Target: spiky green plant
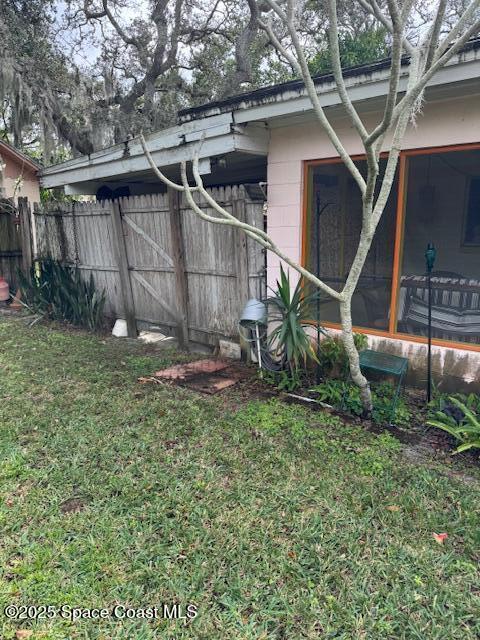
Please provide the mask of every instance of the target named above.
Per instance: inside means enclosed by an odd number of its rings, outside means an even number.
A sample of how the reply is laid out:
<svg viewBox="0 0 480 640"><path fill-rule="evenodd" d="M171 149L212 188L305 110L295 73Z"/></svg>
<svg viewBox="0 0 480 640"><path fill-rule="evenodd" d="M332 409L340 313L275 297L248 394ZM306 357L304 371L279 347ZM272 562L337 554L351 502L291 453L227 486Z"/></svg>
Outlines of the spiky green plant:
<svg viewBox="0 0 480 640"><path fill-rule="evenodd" d="M464 403L454 396L450 396L450 402L458 408L464 416L459 423L453 415L449 415L443 411L437 412L437 419L428 421L427 425L442 429L451 435L461 443L454 452L459 453L474 448L480 448L480 416L478 415Z"/></svg>
<svg viewBox="0 0 480 640"><path fill-rule="evenodd" d="M50 258L46 258L33 265L28 274L19 273L20 287L24 304L35 313L53 319L67 322L93 330L100 328L103 322L103 315L105 303L105 294L97 291L91 274L87 281L82 278L78 269L64 265Z"/></svg>
<svg viewBox="0 0 480 640"><path fill-rule="evenodd" d="M289 275L281 266L280 279L277 283L277 288L273 295L267 299L270 311L269 318L278 323L269 336L269 347L284 355L292 374L298 377L299 369L305 368L309 359L317 362L317 357L313 342L306 329L312 322L312 305L318 297L318 293L308 294L305 289L303 280L299 280L292 292Z"/></svg>

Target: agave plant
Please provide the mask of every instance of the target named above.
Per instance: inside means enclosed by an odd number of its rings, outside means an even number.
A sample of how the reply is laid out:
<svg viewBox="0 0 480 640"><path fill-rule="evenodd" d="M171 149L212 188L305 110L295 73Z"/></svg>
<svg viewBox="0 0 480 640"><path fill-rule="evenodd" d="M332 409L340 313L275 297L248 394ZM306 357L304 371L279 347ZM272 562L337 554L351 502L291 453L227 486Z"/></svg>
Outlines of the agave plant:
<svg viewBox="0 0 480 640"><path fill-rule="evenodd" d="M428 421L427 425L439 428L451 434L460 444L455 451L456 454L473 448L480 448L480 416L478 415L464 403L454 396L450 396L450 401L461 413L462 416L458 422L454 416L441 411L437 412L437 419Z"/></svg>
<svg viewBox="0 0 480 640"><path fill-rule="evenodd" d="M312 319L311 304L318 298L318 293L306 294L303 280L299 280L292 292L289 275L281 266L280 279L277 283L277 288L273 295L266 300L269 306L269 318L273 321L278 323L269 336L269 347L279 353L283 353L291 373L298 376L299 370L305 367L309 358L317 362L317 355L311 339L306 330Z"/></svg>

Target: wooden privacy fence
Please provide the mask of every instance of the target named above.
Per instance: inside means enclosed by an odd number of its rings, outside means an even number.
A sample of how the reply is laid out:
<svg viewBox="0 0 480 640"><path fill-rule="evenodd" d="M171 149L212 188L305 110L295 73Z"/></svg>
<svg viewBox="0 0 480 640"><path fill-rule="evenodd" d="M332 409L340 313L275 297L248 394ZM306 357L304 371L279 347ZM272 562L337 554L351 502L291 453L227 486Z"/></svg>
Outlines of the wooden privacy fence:
<svg viewBox="0 0 480 640"><path fill-rule="evenodd" d="M67 264L76 265L88 278L92 273L97 289L105 290L107 315L127 319L130 335L135 334L137 326L157 325L167 334L176 335L183 346L190 341L213 345L222 337L235 338L238 334L237 321L246 299L264 295L265 269L264 254L260 246L241 232L232 228L207 222L190 210L182 194L170 190L167 194L146 195L92 203L68 203L35 211L35 224L39 257L50 256ZM263 202L250 199L244 187L233 186L209 189L213 198L238 218L263 229ZM216 215L195 193L195 200L209 215Z"/></svg>
<svg viewBox="0 0 480 640"><path fill-rule="evenodd" d="M27 198L19 198L16 205L12 199L0 199L0 276L6 280L13 291L18 287L18 270L26 271L30 268L32 259L31 224L31 212Z"/></svg>

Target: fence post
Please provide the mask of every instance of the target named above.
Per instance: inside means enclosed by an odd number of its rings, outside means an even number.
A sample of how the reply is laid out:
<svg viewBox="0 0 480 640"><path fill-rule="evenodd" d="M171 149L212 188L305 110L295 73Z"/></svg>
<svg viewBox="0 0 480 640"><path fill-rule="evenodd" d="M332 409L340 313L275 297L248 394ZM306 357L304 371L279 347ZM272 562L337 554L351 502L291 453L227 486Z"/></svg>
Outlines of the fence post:
<svg viewBox="0 0 480 640"><path fill-rule="evenodd" d="M18 206L20 218L21 230L22 260L22 267L25 274L28 274L32 265L32 239L31 216L30 206L26 197L18 198Z"/></svg>
<svg viewBox="0 0 480 640"><path fill-rule="evenodd" d="M168 194L171 236L176 285L177 305L179 313L177 333L178 341L181 348L188 349L189 343L188 316L188 281L186 271L183 235L182 214L180 208L180 203L179 192L168 187Z"/></svg>
<svg viewBox="0 0 480 640"><path fill-rule="evenodd" d="M32 240L32 250L33 260L37 260L41 252L39 248L39 230L38 221L42 213L39 203L35 202L33 204L33 213ZM44 217L42 221L44 225Z"/></svg>
<svg viewBox="0 0 480 640"><path fill-rule="evenodd" d="M247 236L243 230L234 229L235 254L237 278L237 286L239 306L238 312L239 316L250 295L249 280L249 266L248 253ZM240 222L246 222L246 207L245 198L232 200L232 213ZM240 337L240 346L243 360L250 363L250 345Z"/></svg>
<svg viewBox="0 0 480 640"><path fill-rule="evenodd" d="M118 200L112 200L111 218L114 234L114 240L116 247L117 263L119 271L121 291L122 295L124 312L127 325L128 337L137 337L137 332L133 294L130 277L127 252L120 206Z"/></svg>

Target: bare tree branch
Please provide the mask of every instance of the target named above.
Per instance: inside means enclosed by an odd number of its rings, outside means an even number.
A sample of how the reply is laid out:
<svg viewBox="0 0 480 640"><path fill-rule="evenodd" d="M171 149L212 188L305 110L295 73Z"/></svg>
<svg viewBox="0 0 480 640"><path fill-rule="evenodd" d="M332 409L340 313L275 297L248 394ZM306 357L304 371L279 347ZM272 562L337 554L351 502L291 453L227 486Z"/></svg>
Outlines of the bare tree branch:
<svg viewBox="0 0 480 640"><path fill-rule="evenodd" d="M378 4L375 0L358 0L361 7L369 14L375 17L386 30L393 35L394 31L394 27L391 21L388 17L384 15ZM412 44L404 37L402 41L402 44L406 52L410 54L412 53L414 48Z"/></svg>
<svg viewBox="0 0 480 640"><path fill-rule="evenodd" d="M393 3L391 3L392 27L394 23L396 27L394 30L392 37L391 64L390 70L389 89L387 94L383 118L379 124L366 138L365 143L367 147L375 143L387 130L391 123L393 112L397 99L399 82L401 71L402 49L402 45L404 38L405 19L401 16ZM377 145L376 150L377 157L380 152L381 147Z"/></svg>
<svg viewBox="0 0 480 640"><path fill-rule="evenodd" d="M432 79L436 72L446 65L451 59L468 41L471 37L480 31L480 19L479 19L457 39L455 43L450 46L450 48L440 45L433 57L433 63L421 76L416 84L409 90L395 107L392 119L395 122L406 108L411 108L421 95L429 81ZM480 0L475 0L478 9L480 5ZM445 49L444 53L439 56L440 49ZM451 41L450 35L444 39Z"/></svg>
<svg viewBox="0 0 480 640"><path fill-rule="evenodd" d="M134 46L140 49L141 45L137 39L128 35L122 27L110 9L108 4L108 0L102 0L103 9L99 11L90 10L91 0L84 0L84 14L87 19L99 19L103 17L107 17L109 21L125 44Z"/></svg>
<svg viewBox="0 0 480 640"><path fill-rule="evenodd" d="M471 1L457 22L443 39L438 47L437 51L433 57L434 62L440 59L445 54L452 43L458 38L463 43L478 32L480 28L480 20L478 14L480 8L480 4L479 0L471 0ZM463 29L466 29L465 33L461 36ZM471 23L474 23L469 27L467 26ZM477 14L476 19L475 14Z"/></svg>
<svg viewBox="0 0 480 640"><path fill-rule="evenodd" d="M286 21L286 26L294 48L297 57L297 61L307 93L313 106L316 115L322 126L325 130L330 140L358 185L363 195L366 189L365 180L345 149L336 132L328 120L321 105L315 86L314 82L310 73L307 60L295 26L295 20L293 11L289 11L290 17L287 16L274 0L267 0L268 5L281 17ZM293 0L288 0L289 6L293 6Z"/></svg>
<svg viewBox="0 0 480 640"><path fill-rule="evenodd" d="M339 44L338 19L337 14L337 4L336 0L328 0L329 24L328 34L330 46L332 69L338 92L344 107L358 134L364 143L368 135L364 125L357 111L353 105L348 94L342 72Z"/></svg>
<svg viewBox="0 0 480 640"><path fill-rule="evenodd" d="M275 48L279 54L291 67L293 71L301 75L301 68L298 62L292 54L282 45L280 40L274 32L271 21L267 17L267 20L258 19L259 26L264 29L268 36L270 41Z"/></svg>
<svg viewBox="0 0 480 640"><path fill-rule="evenodd" d="M445 14L447 4L447 0L439 0L437 11L431 29L431 35L430 44L427 56L426 65L427 70L431 65L433 61L438 43L441 30Z"/></svg>
<svg viewBox="0 0 480 640"><path fill-rule="evenodd" d="M140 134L139 138L144 152L147 159L152 169L159 179L165 184L169 187L175 190L180 191L184 191L183 187L172 181L164 174L160 170L156 165L149 151L143 134Z"/></svg>
<svg viewBox="0 0 480 640"><path fill-rule="evenodd" d="M340 300L341 294L329 286L309 271L294 261L288 256L276 245L268 234L261 229L240 221L214 200L205 188L199 170L199 152L202 139L193 155L192 162L192 170L196 184L195 188L189 185L186 168L186 162L181 163L182 186L168 179L156 166L148 149L144 138L140 135L140 140L147 159L152 169L162 182L171 188L185 193L188 202L193 211L202 218L212 223L234 227L242 230L250 237L261 244L265 248L273 253L317 287L335 299ZM192 195L195 191L200 193L206 202L218 213L220 217L207 215L195 201Z"/></svg>

